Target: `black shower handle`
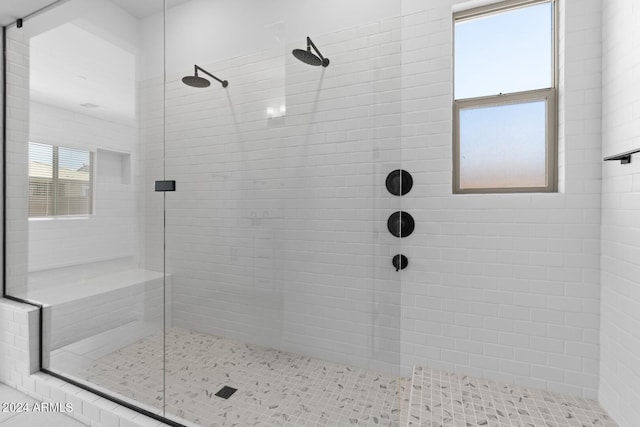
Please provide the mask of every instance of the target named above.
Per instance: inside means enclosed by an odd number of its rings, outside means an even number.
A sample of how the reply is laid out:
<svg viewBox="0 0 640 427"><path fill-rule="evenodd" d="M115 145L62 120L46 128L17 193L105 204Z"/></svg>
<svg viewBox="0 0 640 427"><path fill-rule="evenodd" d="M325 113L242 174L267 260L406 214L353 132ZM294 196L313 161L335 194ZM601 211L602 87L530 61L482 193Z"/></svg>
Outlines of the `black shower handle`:
<svg viewBox="0 0 640 427"><path fill-rule="evenodd" d="M401 254L398 254L393 257L392 262L397 271L404 269L408 266L408 259L405 255Z"/></svg>

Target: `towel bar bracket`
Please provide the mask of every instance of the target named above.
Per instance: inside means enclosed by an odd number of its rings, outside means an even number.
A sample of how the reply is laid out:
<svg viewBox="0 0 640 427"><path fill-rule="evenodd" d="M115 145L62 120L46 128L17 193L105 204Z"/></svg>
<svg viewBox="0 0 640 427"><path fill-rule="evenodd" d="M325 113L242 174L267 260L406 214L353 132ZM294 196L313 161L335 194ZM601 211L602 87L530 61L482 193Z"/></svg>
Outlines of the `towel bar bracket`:
<svg viewBox="0 0 640 427"><path fill-rule="evenodd" d="M618 154L602 158L604 162L605 161L619 160L621 164L627 164L631 163L631 158L633 153L634 154L640 152L640 148L637 149Z"/></svg>

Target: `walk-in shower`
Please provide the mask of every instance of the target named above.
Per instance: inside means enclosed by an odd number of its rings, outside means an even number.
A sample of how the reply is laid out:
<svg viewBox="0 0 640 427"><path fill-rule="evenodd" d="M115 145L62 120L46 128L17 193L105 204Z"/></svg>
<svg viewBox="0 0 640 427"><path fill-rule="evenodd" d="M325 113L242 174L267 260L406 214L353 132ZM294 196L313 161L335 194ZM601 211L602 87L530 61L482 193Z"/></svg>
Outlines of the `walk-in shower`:
<svg viewBox="0 0 640 427"><path fill-rule="evenodd" d="M0 301L0 379L42 400L72 404L78 420L94 425L156 425L139 412L174 426L397 427L410 425L502 425L618 427L593 399L599 397L621 427L637 427L638 378L633 377L639 335L629 321L638 313L638 199L638 162L628 162L634 147L633 114L640 89L632 77L640 46L629 42L634 15L619 2L584 0L434 1L343 0L305 1L279 0L61 0L3 28L4 295L15 301ZM525 164L544 174L545 187L521 187ZM23 0L2 7L33 5L44 0ZM499 153L522 152L516 164ZM464 174L477 187L456 184ZM601 161L624 156L623 163Z"/></svg>
<svg viewBox="0 0 640 427"><path fill-rule="evenodd" d="M297 426L313 421L327 425L396 425L407 388L400 371L400 270L390 260L401 252L401 240L387 232L387 217L401 210L400 199L385 189L386 175L401 167L400 116L387 114L400 106L400 55L394 54L379 62L380 49L399 52L399 6L379 1L369 14L354 13L346 20L319 19L329 13L321 1L305 9L319 20L300 20L301 9L228 2L186 1L156 1L153 8L116 0L66 0L7 30L7 46L28 55L27 68L17 55L8 55L11 121L7 147L7 184L17 196L7 200L7 293L43 304L43 367L48 372L175 424L252 425L258 423ZM228 88L221 76L233 76L233 90L218 98L185 87L208 88L214 80ZM297 61L326 68L329 64L308 34L340 64L318 75ZM184 64L194 64L193 75L184 76ZM363 74L363 63L381 72ZM293 49L306 37L307 50ZM65 205L65 210L49 210L49 205Z"/></svg>

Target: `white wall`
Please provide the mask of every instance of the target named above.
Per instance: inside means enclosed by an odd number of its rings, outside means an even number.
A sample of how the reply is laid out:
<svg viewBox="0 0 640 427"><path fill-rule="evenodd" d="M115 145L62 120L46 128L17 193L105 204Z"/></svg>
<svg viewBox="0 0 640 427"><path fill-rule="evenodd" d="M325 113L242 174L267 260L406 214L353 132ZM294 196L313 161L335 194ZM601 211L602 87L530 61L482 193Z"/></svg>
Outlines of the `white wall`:
<svg viewBox="0 0 640 427"><path fill-rule="evenodd" d="M600 15L600 0L568 0L560 2L560 192L556 194L451 195L452 7L465 4L461 1L407 2L404 8L402 64L403 139L402 144L403 166L414 174L415 187L403 200L403 208L415 215L418 231L406 239L404 251L412 262L402 277L403 336L402 341L403 369L415 364L594 398L598 387L600 167Z"/></svg>
<svg viewBox="0 0 640 427"><path fill-rule="evenodd" d="M213 2L209 0L192 0L168 9L166 19L166 53L157 47L162 41L161 29L164 23L162 13L141 20L141 45L145 54L146 70L145 78L160 77L165 66L169 74L178 73L182 75L193 72L193 64L215 63L223 59L241 57L274 48L285 49L290 44L296 48L306 48L306 36L310 36L316 43L316 36L328 34L349 28L355 28L393 16L398 16L400 12L400 2L379 0L326 0L322 1L304 0L220 0ZM215 75L219 70L209 70ZM324 55L323 48L316 44Z"/></svg>
<svg viewBox="0 0 640 427"><path fill-rule="evenodd" d="M622 165L618 162L604 162L603 167L602 230L602 293L600 383L599 398L602 404L621 427L635 427L640 421L640 409L637 404L640 400L640 223L640 161L637 153L630 164ZM602 157L640 148L640 31L638 24L640 17L640 6L636 1L624 0L615 2L604 2L603 17L603 142Z"/></svg>
<svg viewBox="0 0 640 427"><path fill-rule="evenodd" d="M0 303L0 382L15 386L21 385L23 377L39 370L38 331L39 311L37 307L19 303L2 298Z"/></svg>
<svg viewBox="0 0 640 427"><path fill-rule="evenodd" d="M29 270L33 271L134 256L137 245L136 237L137 212L135 184L131 177L138 172L135 168L124 172L128 176L128 182L107 170L111 163L99 149L123 154L121 161L136 164L137 156L137 128L131 125L101 119L42 104L30 102L30 141L91 151L94 156L94 211L91 216L83 218L31 219L28 226Z"/></svg>
<svg viewBox="0 0 640 427"><path fill-rule="evenodd" d="M3 178L0 178L0 212L4 212L4 196L1 183L2 185ZM0 249L0 269L4 268L3 267L4 261L4 243ZM4 168L4 153L0 153L0 176L4 176L2 172L3 172ZM0 108L4 110L4 96L0 96ZM0 115L0 128L4 129L4 119L3 115ZM0 36L0 49L4 50L4 38ZM4 76L0 72L0 87L4 87L4 81L3 83ZM4 221L0 221L0 233L4 234L3 229L4 225ZM0 276L0 286L4 286L4 278ZM3 57L0 61L0 67L5 65L4 64L5 59ZM0 141L4 146L5 143L4 136L0 136L1 140ZM1 91L0 94L5 95ZM0 215L0 220L3 219Z"/></svg>
<svg viewBox="0 0 640 427"><path fill-rule="evenodd" d="M385 264L399 242L385 239L385 219L396 200L385 200L383 178L399 161L383 148L396 148L401 124L402 166L414 174L415 187L401 203L417 220L417 231L401 243L410 259L410 268L402 273L402 372L409 372L414 363L594 398L598 384L599 326L601 35L601 2L568 0L560 3L559 156L560 193L552 194L496 195L451 195L451 7L465 7L461 1L403 2L401 67L402 107L398 110L396 44L385 44L386 25L358 27L317 37L318 45L333 62L327 70L304 69L288 55L295 41L206 64L206 68L231 82L227 91L215 85L203 92L183 87L178 79L189 70L169 74L167 122L167 175L179 177L177 193L168 195L168 267L175 276L175 313L176 323L253 341L258 330L262 342L335 359L326 349L359 336L340 333L342 319L353 325L373 325L352 312L340 310L345 304L369 306L364 312L377 313L376 293L361 292L378 283L361 277L397 281L398 276L386 276ZM340 206L348 206L349 214L373 207L372 221L358 247L349 250L340 233L315 246L312 239L328 230L363 226L362 218L351 223ZM361 174L368 187L358 193L373 198L367 208L353 201L353 181L339 166L352 157L370 165ZM371 132L372 121L361 119L354 129L340 127L363 107L354 96L368 96L376 128ZM288 116L283 120L265 121L265 108L286 100ZM332 218L309 211L306 223L298 220L299 209L317 205L336 210ZM167 34L171 44L191 53L186 30ZM374 84L372 93L360 93L349 73L356 71ZM170 48L167 59L170 68L188 60ZM289 182L301 166L322 168L298 177L299 185ZM192 53L192 58L209 58L213 48ZM376 50L371 57L352 56L371 46ZM229 44L236 44L236 34L228 30ZM288 332L290 322L305 333ZM189 30L199 34L205 28L194 24ZM389 141L376 147L374 135ZM265 219L252 219L252 213L264 213ZM344 287L355 280L358 291ZM384 332L394 335L398 329L393 326ZM301 246L291 245L299 233ZM242 38L244 24L235 32ZM398 289L387 288L394 298Z"/></svg>
<svg viewBox="0 0 640 427"><path fill-rule="evenodd" d="M27 272L114 258L128 257L136 254L137 207L135 203L137 179L136 158L137 129L132 121L118 122L95 113L91 115L68 111L51 104L46 105L29 101L30 52L29 47L30 38L71 21L96 34L113 44L135 53L137 48L137 21L109 2L101 0L67 2L58 7L29 19L21 30L11 26L7 31L9 40L7 63L8 77L9 116L7 145L8 203L7 218L10 230L7 241L8 254L8 288L11 295L24 295L27 290ZM28 162L27 146L29 140L91 150L106 149L131 154L128 184L120 184L101 173L95 175L95 215L89 219L49 220L27 221L27 205L28 183L26 169ZM100 172L100 158L96 156L97 171Z"/></svg>
<svg viewBox="0 0 640 427"><path fill-rule="evenodd" d="M167 270L174 276L174 324L208 333L385 371L397 370L399 359L399 275L392 269L391 258L399 249L400 241L386 232L386 218L400 207L398 198L389 194L383 184L388 172L399 167L400 19L392 19L317 36L315 41L333 63L326 69L303 65L281 47L201 65L230 80L227 90L216 84L205 90L192 89L180 83L181 74L169 74L167 87L166 154L167 179L177 179L177 192L167 194ZM148 183L162 169L161 140L150 125L147 146ZM162 111L156 97L142 95L149 100L144 109L153 123ZM268 120L266 109L286 105L286 117ZM158 202L158 193L148 192L148 206ZM157 211L149 210L149 224L158 222ZM158 237L151 232L146 248ZM157 86L150 84L147 89L158 94Z"/></svg>
<svg viewBox="0 0 640 427"><path fill-rule="evenodd" d="M5 166L7 179L6 186L6 256L6 285L7 293L11 295L21 294L27 291L28 258L28 213L27 196L28 192L27 151L29 136L29 101L28 80L25 76L29 68L29 58L28 39L24 33L9 29L7 31L7 49L6 64L7 74L6 89L7 109Z"/></svg>
<svg viewBox="0 0 640 427"><path fill-rule="evenodd" d="M322 357L331 357L330 348L359 336L343 332L355 324L366 329L373 342L397 345L398 277L380 268L398 247L383 225L398 201L385 195L380 179L401 161L394 149L401 134L402 166L414 174L415 187L401 203L417 219L417 232L403 241L403 250L410 258L410 268L402 273L402 368L420 364L594 398L598 387L599 343L602 338L601 399L620 423L637 419L630 396L638 395L633 365L637 352L633 315L637 298L634 228L637 165L604 165L602 301L602 328L600 332L600 221L601 135L605 141L605 154L635 148L637 141L637 101L629 87L637 87L637 32L632 25L638 10L631 0L605 7L605 61L604 136L601 132L601 3L597 0L567 0L560 2L560 194L499 195L451 195L451 8L460 1L445 0L437 2L405 2L401 29L402 53L398 59L392 24L353 27L345 33L325 32L315 40L333 64L327 70L305 69L289 55L292 39L271 49L255 49L252 54L200 63L231 82L227 91L215 86L200 93L179 83L180 72L169 74L167 124L168 178L177 177L179 191L169 195L168 266L175 275L175 314L186 326L248 339L275 327L279 336L263 335L264 341L303 351L311 348ZM158 89L151 80L144 95L147 121L143 126L148 164L146 183L156 179L161 168L162 123L158 121ZM266 121L265 107L284 98L289 112L284 120ZM363 362L372 343L353 343L359 356L351 362ZM367 212L368 222L350 220L352 213ZM157 205L159 195L147 192L147 206ZM368 205L356 205L352 184ZM207 61L207 54L176 61ZM350 232L360 233L355 241L341 239ZM265 219L252 219L253 212L268 212ZM393 351L377 359L391 364ZM355 73L368 79L359 89ZM160 216L151 215L148 223L157 225Z"/></svg>

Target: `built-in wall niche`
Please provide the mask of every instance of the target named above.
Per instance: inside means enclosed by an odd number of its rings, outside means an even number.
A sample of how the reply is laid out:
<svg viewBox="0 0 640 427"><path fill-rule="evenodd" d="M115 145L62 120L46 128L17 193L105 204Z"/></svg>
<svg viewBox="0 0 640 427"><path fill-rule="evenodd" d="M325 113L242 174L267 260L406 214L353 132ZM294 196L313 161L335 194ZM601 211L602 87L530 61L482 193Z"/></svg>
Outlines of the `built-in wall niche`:
<svg viewBox="0 0 640 427"><path fill-rule="evenodd" d="M99 182L106 183L127 184L131 184L131 157L129 153L115 151L104 149L97 149L97 175Z"/></svg>

